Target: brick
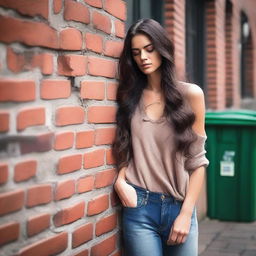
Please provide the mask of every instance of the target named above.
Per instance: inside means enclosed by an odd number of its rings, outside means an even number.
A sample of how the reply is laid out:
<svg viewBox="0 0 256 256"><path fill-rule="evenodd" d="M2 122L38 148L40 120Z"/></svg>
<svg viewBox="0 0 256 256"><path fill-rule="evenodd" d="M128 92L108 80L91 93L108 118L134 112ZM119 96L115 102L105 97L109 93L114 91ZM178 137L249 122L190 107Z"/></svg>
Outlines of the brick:
<svg viewBox="0 0 256 256"><path fill-rule="evenodd" d="M5 111L0 111L0 132L8 132L9 130L9 126L10 116L9 112Z"/></svg>
<svg viewBox="0 0 256 256"><path fill-rule="evenodd" d="M62 0L54 0L53 5L54 14L56 14L60 13L60 12L62 8Z"/></svg>
<svg viewBox="0 0 256 256"><path fill-rule="evenodd" d="M34 108L30 108L24 109L18 112L17 117L17 130L20 131L26 129L27 127L39 125L44 125L45 123L45 108L41 107L32 107Z"/></svg>
<svg viewBox="0 0 256 256"><path fill-rule="evenodd" d="M33 160L28 160L19 163L15 165L14 170L14 181L17 182L25 181L35 176L36 175L37 165L37 161Z"/></svg>
<svg viewBox="0 0 256 256"><path fill-rule="evenodd" d="M115 138L116 130L116 128L114 127L112 128L102 128L96 129L95 136L95 145L101 145L108 144L112 144Z"/></svg>
<svg viewBox="0 0 256 256"><path fill-rule="evenodd" d="M8 243L12 242L18 239L19 238L20 224L17 222L11 221L13 222L9 222L0 226L0 246L1 246Z"/></svg>
<svg viewBox="0 0 256 256"><path fill-rule="evenodd" d="M57 150L63 150L68 149L73 147L74 139L74 133L70 131L66 131L68 132L60 132L56 134L55 133L54 149Z"/></svg>
<svg viewBox="0 0 256 256"><path fill-rule="evenodd" d="M51 255L55 255L63 251L67 248L68 244L68 234L67 232L63 232L56 235L40 240L37 242L27 246L19 251L19 256L30 256L39 255L38 253L40 252L40 255Z"/></svg>
<svg viewBox="0 0 256 256"><path fill-rule="evenodd" d="M88 223L76 229L72 234L72 248L75 248L91 240L92 240L93 236L93 225L92 223Z"/></svg>
<svg viewBox="0 0 256 256"><path fill-rule="evenodd" d="M89 256L89 252L88 249L86 249L78 253L73 255L74 256Z"/></svg>
<svg viewBox="0 0 256 256"><path fill-rule="evenodd" d="M126 5L124 1L122 0L106 0L104 9L109 13L118 18L124 21L126 20Z"/></svg>
<svg viewBox="0 0 256 256"><path fill-rule="evenodd" d="M90 56L92 57L88 57L88 72L90 75L97 76L101 76L111 78L115 78L116 74L116 68L117 70L116 62L112 60L107 60L102 58L94 57Z"/></svg>
<svg viewBox="0 0 256 256"><path fill-rule="evenodd" d="M92 147L94 144L95 134L94 130L91 130L87 131L81 131L76 133L76 147L77 149L86 148Z"/></svg>
<svg viewBox="0 0 256 256"><path fill-rule="evenodd" d="M105 97L105 85L104 81L83 81L81 82L80 97L83 99L88 99L103 100Z"/></svg>
<svg viewBox="0 0 256 256"><path fill-rule="evenodd" d="M84 110L82 107L78 106L63 106L65 107L60 107L56 110L56 114L55 121L56 126L63 126L67 125L80 124L84 122L85 114Z"/></svg>
<svg viewBox="0 0 256 256"><path fill-rule="evenodd" d="M94 176L85 176L87 177L80 178L77 182L77 191L78 193L82 193L87 192L93 190L94 186Z"/></svg>
<svg viewBox="0 0 256 256"><path fill-rule="evenodd" d="M77 155L72 155L61 157L59 160L57 173L59 174L63 174L73 172L81 169L82 165L82 155L80 154L75 154Z"/></svg>
<svg viewBox="0 0 256 256"><path fill-rule="evenodd" d="M47 75L49 75L53 73L53 55L48 53L44 53L42 54L37 54L33 56L31 64L31 68L39 67L41 70L42 74Z"/></svg>
<svg viewBox="0 0 256 256"><path fill-rule="evenodd" d="M67 28L61 31L60 32L60 47L61 49L70 50L81 50L82 48L82 35L80 31L74 28Z"/></svg>
<svg viewBox="0 0 256 256"><path fill-rule="evenodd" d="M109 82L107 86L107 98L108 100L112 100L114 101L116 100L116 96L118 87L117 83L115 83Z"/></svg>
<svg viewBox="0 0 256 256"><path fill-rule="evenodd" d="M17 54L11 47L8 47L7 50L7 65L10 71L11 70L13 72L19 72L23 70L26 65L25 53L21 54Z"/></svg>
<svg viewBox="0 0 256 256"><path fill-rule="evenodd" d="M73 222L83 217L84 215L85 202L80 202L70 207L62 209L62 210L57 213L54 217L54 223L56 227L68 224Z"/></svg>
<svg viewBox="0 0 256 256"><path fill-rule="evenodd" d="M1 7L3 7L16 10L18 12L23 15L27 15L33 17L39 15L45 18L46 19L48 19L48 0L19 0L18 2L14 0L10 0L6 1L2 0L1 2L0 0Z"/></svg>
<svg viewBox="0 0 256 256"><path fill-rule="evenodd" d="M73 180L68 180L64 181L58 182L55 192L55 200L59 200L71 197L75 192L75 181Z"/></svg>
<svg viewBox="0 0 256 256"><path fill-rule="evenodd" d="M106 194L105 194L97 197L88 202L88 204L87 215L90 216L98 214L108 209L109 207L109 196Z"/></svg>
<svg viewBox="0 0 256 256"><path fill-rule="evenodd" d="M9 192L5 192L0 194L0 216L14 212L19 210L23 207L24 203L24 191L20 189L17 190Z"/></svg>
<svg viewBox="0 0 256 256"><path fill-rule="evenodd" d="M117 175L117 173L115 169L111 169L107 170L101 171L96 174L95 183L95 188L100 188L108 186L113 184L115 179Z"/></svg>
<svg viewBox="0 0 256 256"><path fill-rule="evenodd" d="M125 36L125 23L119 20L116 20L114 24L115 26L115 35L120 38L124 38Z"/></svg>
<svg viewBox="0 0 256 256"><path fill-rule="evenodd" d="M53 55L48 53L36 54L32 51L29 50L22 52L22 54L14 52L13 48L8 47L7 52L7 65L9 69L13 72L17 73L23 71L31 70L35 68L40 68L42 74L49 75L53 73Z"/></svg>
<svg viewBox="0 0 256 256"><path fill-rule="evenodd" d="M58 63L58 73L59 75L70 76L82 76L86 74L87 70L86 68L87 60L85 56L77 55L61 55L63 56L59 56L57 61Z"/></svg>
<svg viewBox="0 0 256 256"><path fill-rule="evenodd" d="M114 106L92 106L88 108L88 123L114 123L116 120L116 107Z"/></svg>
<svg viewBox="0 0 256 256"><path fill-rule="evenodd" d="M4 163L0 163L0 185L3 184L7 183L9 174L8 171L8 164Z"/></svg>
<svg viewBox="0 0 256 256"><path fill-rule="evenodd" d="M106 162L108 165L112 165L116 163L116 161L115 161L112 148L108 149L106 149Z"/></svg>
<svg viewBox="0 0 256 256"><path fill-rule="evenodd" d="M108 56L116 58L120 57L123 47L123 42L119 41L108 40L105 42L105 46L104 53L107 57Z"/></svg>
<svg viewBox="0 0 256 256"><path fill-rule="evenodd" d="M87 7L81 3L76 2L71 0L65 0L64 19L68 21L75 21L87 24L89 24L90 20L90 16L88 7Z"/></svg>
<svg viewBox="0 0 256 256"><path fill-rule="evenodd" d="M104 158L105 154L104 149L97 149L99 150L95 150L91 152L89 152L84 154L84 168L87 169L97 167L104 165Z"/></svg>
<svg viewBox="0 0 256 256"><path fill-rule="evenodd" d="M111 21L109 17L100 13L96 11L93 11L92 16L92 21L94 28L95 28L104 32L108 34L112 33L111 32Z"/></svg>
<svg viewBox="0 0 256 256"><path fill-rule="evenodd" d="M37 234L45 230L50 227L50 221L51 215L47 213L43 213L32 217L29 217L27 221L27 232L28 236L32 236Z"/></svg>
<svg viewBox="0 0 256 256"><path fill-rule="evenodd" d="M20 142L20 152L22 155L34 152L46 152L51 150L52 149L53 139L53 134L52 132L49 132L45 133L34 136L35 137L31 140L24 141Z"/></svg>
<svg viewBox="0 0 256 256"><path fill-rule="evenodd" d="M27 199L26 206L29 207L33 207L39 205L47 204L47 203L51 202L52 198L52 186L49 184L43 184L41 185L35 185L31 187L27 190Z"/></svg>
<svg viewBox="0 0 256 256"><path fill-rule="evenodd" d="M34 46L39 46L57 49L59 44L56 30L55 30L44 23L40 22L24 21L20 19L9 17L0 16L0 24L5 24L0 27L0 41L7 43L18 42L23 43L27 45Z"/></svg>
<svg viewBox="0 0 256 256"><path fill-rule="evenodd" d="M86 49L90 51L93 51L97 53L102 53L103 49L103 37L97 34L87 33L85 35L85 39Z"/></svg>
<svg viewBox="0 0 256 256"><path fill-rule="evenodd" d="M31 80L17 80L5 79L1 79L0 82L0 101L3 102L11 101L20 102L26 102L35 100L35 82Z"/></svg>
<svg viewBox="0 0 256 256"><path fill-rule="evenodd" d="M107 256L111 254L116 248L116 243L117 239L116 235L112 235L112 236L102 241L95 245L91 248L91 256Z"/></svg>
<svg viewBox="0 0 256 256"><path fill-rule="evenodd" d="M102 0L84 0L84 2L94 7L98 8L102 8Z"/></svg>
<svg viewBox="0 0 256 256"><path fill-rule="evenodd" d="M71 94L71 84L69 80L58 80L46 79L41 81L40 94L42 99L51 99L68 98Z"/></svg>
<svg viewBox="0 0 256 256"><path fill-rule="evenodd" d="M117 214L115 213L111 215L99 220L96 224L96 227L95 232L96 236L99 236L105 233L109 232L113 230L117 227Z"/></svg>

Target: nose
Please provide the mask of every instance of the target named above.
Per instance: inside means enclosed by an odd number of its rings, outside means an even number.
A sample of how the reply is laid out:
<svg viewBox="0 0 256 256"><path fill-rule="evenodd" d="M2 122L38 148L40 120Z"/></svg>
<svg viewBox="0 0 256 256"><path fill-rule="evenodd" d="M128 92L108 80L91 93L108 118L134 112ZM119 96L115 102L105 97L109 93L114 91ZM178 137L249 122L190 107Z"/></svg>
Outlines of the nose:
<svg viewBox="0 0 256 256"><path fill-rule="evenodd" d="M147 59L147 55L145 50L143 48L141 51L140 58L141 56L141 60L146 60Z"/></svg>

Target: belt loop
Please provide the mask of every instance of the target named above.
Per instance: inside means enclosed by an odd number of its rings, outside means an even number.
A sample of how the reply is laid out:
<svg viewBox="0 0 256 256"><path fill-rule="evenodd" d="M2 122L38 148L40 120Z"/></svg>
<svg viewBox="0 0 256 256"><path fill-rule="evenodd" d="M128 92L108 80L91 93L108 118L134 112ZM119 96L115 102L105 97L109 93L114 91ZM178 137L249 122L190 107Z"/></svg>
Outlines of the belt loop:
<svg viewBox="0 0 256 256"><path fill-rule="evenodd" d="M146 196L145 203L146 205L149 197L149 192L150 191L146 190Z"/></svg>

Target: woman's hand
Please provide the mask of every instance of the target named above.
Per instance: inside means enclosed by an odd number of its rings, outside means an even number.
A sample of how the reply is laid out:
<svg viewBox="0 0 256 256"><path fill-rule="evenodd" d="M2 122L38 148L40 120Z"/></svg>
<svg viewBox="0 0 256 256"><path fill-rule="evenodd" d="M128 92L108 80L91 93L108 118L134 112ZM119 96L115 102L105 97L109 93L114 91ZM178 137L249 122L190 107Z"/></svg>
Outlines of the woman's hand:
<svg viewBox="0 0 256 256"><path fill-rule="evenodd" d="M191 215L186 213L180 212L180 213L175 220L172 227L170 231L169 237L167 241L167 245L175 245L180 244L185 242L188 234L189 234L191 223Z"/></svg>
<svg viewBox="0 0 256 256"><path fill-rule="evenodd" d="M123 206L128 207L136 207L137 205L137 197L136 190L130 185L122 178L118 178L115 183L114 187L120 199Z"/></svg>

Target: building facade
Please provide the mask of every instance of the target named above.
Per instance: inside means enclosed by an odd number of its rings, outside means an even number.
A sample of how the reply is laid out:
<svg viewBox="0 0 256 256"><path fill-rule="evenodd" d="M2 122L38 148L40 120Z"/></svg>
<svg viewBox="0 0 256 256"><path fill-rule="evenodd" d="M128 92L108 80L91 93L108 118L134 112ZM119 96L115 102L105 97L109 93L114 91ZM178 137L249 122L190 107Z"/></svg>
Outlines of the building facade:
<svg viewBox="0 0 256 256"><path fill-rule="evenodd" d="M111 148L115 132L116 95L117 83L117 65L127 27L139 18L154 18L165 26L175 46L175 60L179 79L197 83L205 92L207 110L219 110L233 108L255 108L256 88L255 76L256 62L255 48L256 36L256 4L254 0L124 0L0 0L0 176L0 255L33 255L116 256L121 255L120 203L112 187L117 174ZM204 216L206 212L205 188L198 203L199 215Z"/></svg>

